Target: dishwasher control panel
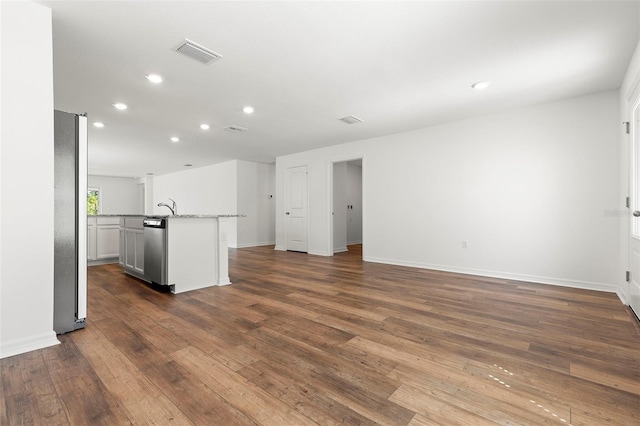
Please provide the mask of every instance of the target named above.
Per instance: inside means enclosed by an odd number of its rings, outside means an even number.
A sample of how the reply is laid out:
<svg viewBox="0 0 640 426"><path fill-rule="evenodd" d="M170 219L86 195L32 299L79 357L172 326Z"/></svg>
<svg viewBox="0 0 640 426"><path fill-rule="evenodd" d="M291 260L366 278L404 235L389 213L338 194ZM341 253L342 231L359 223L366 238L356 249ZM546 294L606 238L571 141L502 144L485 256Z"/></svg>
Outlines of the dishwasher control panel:
<svg viewBox="0 0 640 426"><path fill-rule="evenodd" d="M143 221L143 227L164 228L166 227L166 219L164 218L145 218Z"/></svg>

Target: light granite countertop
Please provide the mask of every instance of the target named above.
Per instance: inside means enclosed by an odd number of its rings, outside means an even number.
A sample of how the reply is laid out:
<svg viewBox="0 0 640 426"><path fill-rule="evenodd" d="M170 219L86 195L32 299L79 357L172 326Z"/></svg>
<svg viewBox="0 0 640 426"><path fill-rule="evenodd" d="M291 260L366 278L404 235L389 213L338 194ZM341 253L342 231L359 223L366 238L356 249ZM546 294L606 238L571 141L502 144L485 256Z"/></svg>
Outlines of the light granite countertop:
<svg viewBox="0 0 640 426"><path fill-rule="evenodd" d="M88 217L138 217L169 218L221 218L242 217L246 217L246 215L234 214L219 214L215 215L197 214L189 214L167 215L156 215L134 214L99 214L97 215L88 215Z"/></svg>

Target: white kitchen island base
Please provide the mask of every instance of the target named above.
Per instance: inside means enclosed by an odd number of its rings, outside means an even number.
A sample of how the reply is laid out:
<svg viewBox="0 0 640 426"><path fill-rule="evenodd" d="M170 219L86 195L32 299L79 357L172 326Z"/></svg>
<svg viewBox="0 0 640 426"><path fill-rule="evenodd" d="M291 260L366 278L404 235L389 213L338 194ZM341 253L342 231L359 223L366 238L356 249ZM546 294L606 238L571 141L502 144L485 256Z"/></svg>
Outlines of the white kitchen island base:
<svg viewBox="0 0 640 426"><path fill-rule="evenodd" d="M169 216L167 226L167 282L171 287L173 293L180 293L212 286L219 286L231 284L228 274L228 255L226 221L225 217L200 216Z"/></svg>

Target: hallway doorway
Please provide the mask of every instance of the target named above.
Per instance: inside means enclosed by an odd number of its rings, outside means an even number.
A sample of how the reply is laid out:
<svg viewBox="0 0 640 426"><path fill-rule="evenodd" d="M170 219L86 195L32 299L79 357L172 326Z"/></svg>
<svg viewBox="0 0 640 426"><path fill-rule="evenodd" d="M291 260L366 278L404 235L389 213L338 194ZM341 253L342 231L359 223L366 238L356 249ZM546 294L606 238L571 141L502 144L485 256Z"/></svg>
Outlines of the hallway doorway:
<svg viewBox="0 0 640 426"><path fill-rule="evenodd" d="M332 193L331 206L332 230L332 254L350 250L349 246L358 245L358 250L362 253L363 231L363 172L362 159L351 160L332 163Z"/></svg>

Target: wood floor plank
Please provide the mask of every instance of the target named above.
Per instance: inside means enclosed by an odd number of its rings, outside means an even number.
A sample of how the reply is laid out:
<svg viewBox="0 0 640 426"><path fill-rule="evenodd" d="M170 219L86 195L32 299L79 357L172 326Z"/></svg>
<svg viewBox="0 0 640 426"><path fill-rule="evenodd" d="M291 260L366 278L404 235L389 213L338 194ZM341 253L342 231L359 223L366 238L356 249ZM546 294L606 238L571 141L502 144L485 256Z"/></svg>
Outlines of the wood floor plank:
<svg viewBox="0 0 640 426"><path fill-rule="evenodd" d="M59 398L63 401L69 424L87 424L98 425L131 424L122 408L121 403L108 390L97 373L84 357L73 341L70 335L59 336L62 344L43 351L44 364L52 380Z"/></svg>
<svg viewBox="0 0 640 426"><path fill-rule="evenodd" d="M140 334L118 319L100 320L97 325L103 334L117 346L126 352L133 365L151 380L167 397L174 404L195 424L251 425L255 423L234 407L227 404L214 390L207 387L197 376L180 366L170 357L155 348L152 343L143 338Z"/></svg>
<svg viewBox="0 0 640 426"><path fill-rule="evenodd" d="M313 420L322 425L375 425L373 421L344 405L336 401L313 383L309 382L306 376L300 375L294 370L293 371L286 366L276 362L266 361L260 361L237 371L246 379L308 418Z"/></svg>
<svg viewBox="0 0 640 426"><path fill-rule="evenodd" d="M577 377L613 388L623 390L638 395L640 404L640 371L635 363L631 362L628 368L620 368L620 365L615 366L605 362L590 362L587 364L579 361L571 362L570 372L572 376Z"/></svg>
<svg viewBox="0 0 640 426"><path fill-rule="evenodd" d="M482 426L495 425L496 422L457 406L449 404L441 399L435 397L418 389L418 390L407 385L402 385L392 397L392 400L418 413L411 421L408 425L440 425L463 426Z"/></svg>
<svg viewBox="0 0 640 426"><path fill-rule="evenodd" d="M119 350L111 341L104 337L100 331L94 331L89 339L80 333L72 334L74 341L110 393L121 402L122 407L130 421L135 424L193 424L165 395L162 391Z"/></svg>
<svg viewBox="0 0 640 426"><path fill-rule="evenodd" d="M162 322L158 324L173 333L178 334L192 347L198 348L224 365L233 370L237 370L256 361L256 359L248 354L229 344L217 336L212 334L201 328L195 327L189 322L181 318L174 318L171 320Z"/></svg>
<svg viewBox="0 0 640 426"><path fill-rule="evenodd" d="M592 424L636 424L640 418L640 400L637 395L591 382L580 378L509 358L502 358L492 357L491 359L471 360L464 369L480 376L489 374L494 370L491 366L496 365L514 373L515 377L510 377L512 387L515 391L520 390L524 400L532 400L545 406L568 406L570 411L581 410L594 413L594 418ZM611 410L611 406L616 406L616 410Z"/></svg>
<svg viewBox="0 0 640 426"><path fill-rule="evenodd" d="M229 250L229 273L233 284L173 295L125 274L118 264L89 267L89 295L87 328L60 337L60 345L0 360L0 424L113 425L140 424L291 425L517 425L640 425L640 323L614 294L390 265L362 262L362 246L349 246L349 251L328 257L278 251L269 246Z"/></svg>
<svg viewBox="0 0 640 426"><path fill-rule="evenodd" d="M249 382L240 375L220 364L206 354L194 348L186 348L173 354L172 358L199 377L207 386L214 390L230 404L235 407L258 424L279 426L288 424L305 425L316 425L316 423L298 413L276 398Z"/></svg>
<svg viewBox="0 0 640 426"><path fill-rule="evenodd" d="M382 382L381 377L368 377L362 378L349 371L342 371L334 366L329 365L328 357L320 351L314 351L307 347L268 329L261 328L251 333L255 338L250 345L264 355L269 363L275 363L281 360L287 360L286 367L297 372L299 376L306 377L306 382L311 383L335 401L378 423L391 425L398 424L405 424L413 415L395 404L388 401L390 390L388 380L376 385L377 380Z"/></svg>
<svg viewBox="0 0 640 426"><path fill-rule="evenodd" d="M2 403L0 419L6 418L0 424L10 424L6 417L7 411L13 412L22 424L42 424L51 423L64 424L68 422L67 415L42 359L42 353L35 351L20 357L12 357L2 363L1 375L2 389L7 388L8 392L2 392Z"/></svg>
<svg viewBox="0 0 640 426"><path fill-rule="evenodd" d="M438 368L438 366L444 366L461 369L467 364L468 358L453 354L447 355L437 351L431 350L428 346L409 341L405 341L391 336L385 336L383 343L381 338L378 342L362 337L358 336L350 340L346 345L358 348L390 359L401 364L403 363L410 364L417 361L425 365L425 368Z"/></svg>
<svg viewBox="0 0 640 426"><path fill-rule="evenodd" d="M501 385L495 385L492 380L479 380L460 371L447 369L440 371L437 375L431 374L427 375L410 367L400 366L390 374L395 377L402 378L403 384L391 399L404 402L415 402L426 396L432 397L433 401L426 399L429 403L420 407L418 413L428 415L434 408L441 409L445 406L451 412L450 406L454 406L459 415L464 412L466 422L470 413L499 424L526 424L547 425L555 423L555 419L527 404L519 398L511 396L507 390ZM444 405L437 406L438 401Z"/></svg>

